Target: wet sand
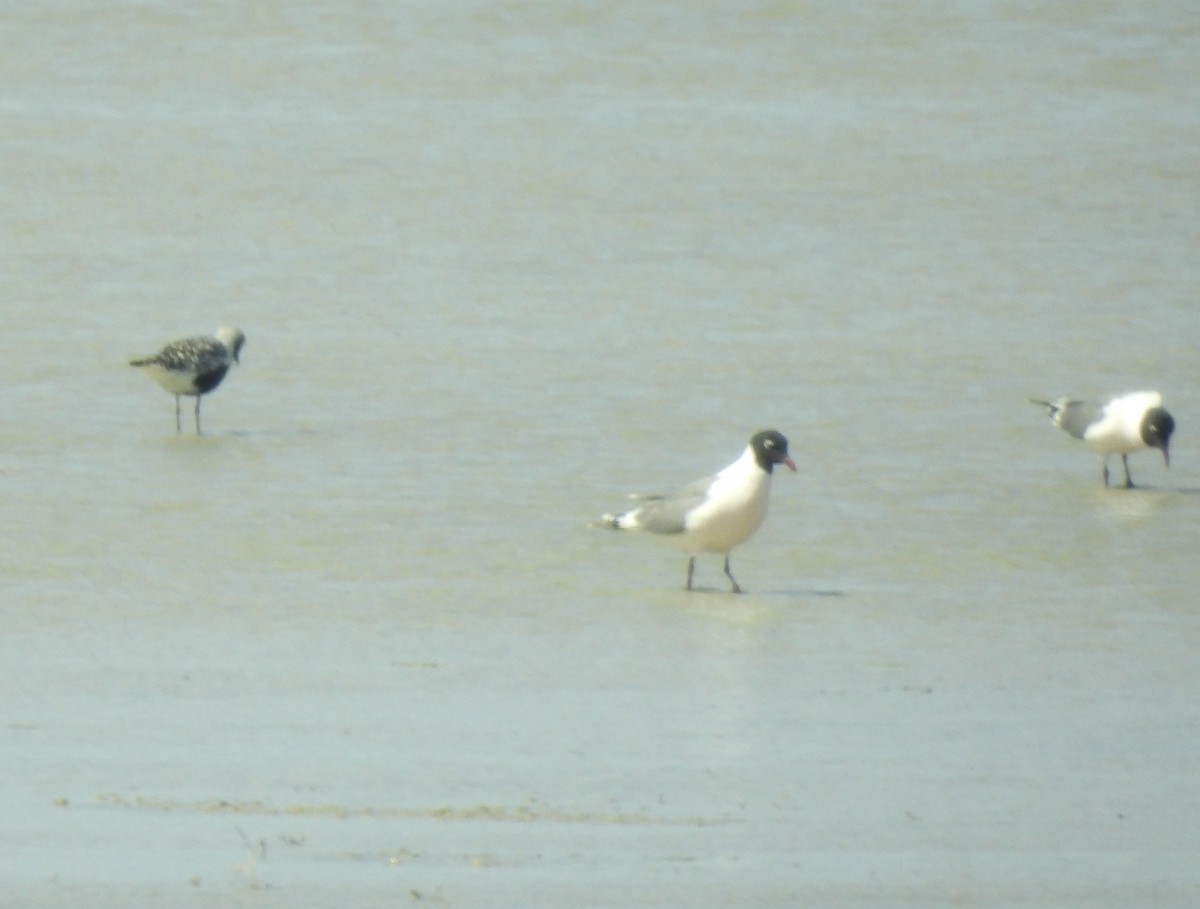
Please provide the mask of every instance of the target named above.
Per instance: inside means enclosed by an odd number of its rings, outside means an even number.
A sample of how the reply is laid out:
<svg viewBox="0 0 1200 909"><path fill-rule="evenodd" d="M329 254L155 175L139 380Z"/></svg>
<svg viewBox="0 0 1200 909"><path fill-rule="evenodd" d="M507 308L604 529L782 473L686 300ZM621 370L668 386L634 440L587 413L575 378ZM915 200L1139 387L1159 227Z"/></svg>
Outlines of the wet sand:
<svg viewBox="0 0 1200 909"><path fill-rule="evenodd" d="M1196 390L1200 70L1192 6L892 6L856 11L839 4L454 5L93 6L66 1L9 9L0 189L1 294L0 497L8 523L1 558L0 905L25 907L588 906L1054 907L1192 909L1200 884L1196 540L1200 539L1200 394ZM777 478L765 528L733 557L745 597L727 595L718 557L701 559L692 596L679 553L589 526L630 492L665 491L732 461L755 429L784 431L801 471ZM1160 387L1179 425L1169 471L1153 451L1131 458L1138 490L1103 490L1097 460L1024 402L1027 395L1088 395ZM126 361L223 323L247 331L241 363L204 405L205 436L175 433L173 401Z"/></svg>

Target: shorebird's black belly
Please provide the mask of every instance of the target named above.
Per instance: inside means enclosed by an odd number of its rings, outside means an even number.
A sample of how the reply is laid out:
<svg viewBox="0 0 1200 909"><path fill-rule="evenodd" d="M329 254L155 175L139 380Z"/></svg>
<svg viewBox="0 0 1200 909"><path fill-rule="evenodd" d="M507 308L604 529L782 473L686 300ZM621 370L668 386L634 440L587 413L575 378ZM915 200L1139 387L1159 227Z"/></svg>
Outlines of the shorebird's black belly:
<svg viewBox="0 0 1200 909"><path fill-rule="evenodd" d="M210 371L199 373L194 380L194 384L197 394L204 394L216 388L221 382L228 371L228 365Z"/></svg>

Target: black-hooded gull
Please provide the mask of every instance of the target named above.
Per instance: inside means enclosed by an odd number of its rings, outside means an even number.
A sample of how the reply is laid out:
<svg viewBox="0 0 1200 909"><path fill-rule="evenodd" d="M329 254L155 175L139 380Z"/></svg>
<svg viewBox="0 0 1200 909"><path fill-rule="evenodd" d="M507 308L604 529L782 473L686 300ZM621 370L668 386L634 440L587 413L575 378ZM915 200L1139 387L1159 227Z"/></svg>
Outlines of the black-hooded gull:
<svg viewBox="0 0 1200 909"><path fill-rule="evenodd" d="M696 553L707 552L725 555L724 571L731 583L734 594L742 592L730 569L730 551L751 537L761 525L766 515L773 468L782 463L794 472L795 464L789 456L787 439L776 430L765 430L755 434L740 457L717 474L694 482L673 496L635 496L643 504L623 514L606 514L600 519L604 525L621 530L642 530L662 537L689 554L686 589L692 589Z"/></svg>
<svg viewBox="0 0 1200 909"><path fill-rule="evenodd" d="M1104 484L1109 485L1108 459L1113 455L1120 454L1124 468L1126 488L1133 488L1127 461L1127 455L1150 447L1162 450L1164 462L1169 467L1169 442L1175 428L1175 421L1163 405L1163 395L1156 391L1145 391L1126 394L1103 402L1077 400L1064 397L1051 401L1029 398L1030 403L1048 407L1048 414L1054 425L1090 446L1101 459Z"/></svg>

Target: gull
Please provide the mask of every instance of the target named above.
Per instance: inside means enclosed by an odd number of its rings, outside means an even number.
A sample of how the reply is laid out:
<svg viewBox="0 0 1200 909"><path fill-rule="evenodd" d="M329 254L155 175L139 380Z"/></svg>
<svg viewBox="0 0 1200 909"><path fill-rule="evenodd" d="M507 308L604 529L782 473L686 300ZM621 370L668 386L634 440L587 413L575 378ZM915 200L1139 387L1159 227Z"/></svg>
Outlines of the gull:
<svg viewBox="0 0 1200 909"><path fill-rule="evenodd" d="M238 328L220 327L214 336L199 336L172 342L150 357L131 360L130 365L139 368L176 398L176 412L177 432L181 432L180 396L195 396L195 432L200 435L200 397L218 387L233 363L238 363L240 352L246 340L243 332Z"/></svg>
<svg viewBox="0 0 1200 909"><path fill-rule="evenodd" d="M1169 442L1175 428L1175 420L1164 407L1162 394L1156 391L1144 391L1126 394L1103 402L1092 402L1062 397L1052 401L1030 398L1028 402L1049 408L1048 414L1053 424L1075 438L1086 442L1102 460L1104 485L1109 486L1108 459L1115 454L1120 454L1124 468L1126 489L1134 487L1129 471L1127 458L1129 454L1149 448L1157 448L1162 451L1164 462L1169 468Z"/></svg>
<svg viewBox="0 0 1200 909"><path fill-rule="evenodd" d="M782 463L795 473L796 466L788 454L788 441L776 430L764 430L754 434L740 457L715 475L693 482L673 496L634 496L644 504L622 514L605 514L601 519L602 525L621 530L642 530L662 537L689 554L686 589L692 590L696 552L724 554L724 572L731 582L733 594L743 592L730 570L730 553L733 548L749 539L761 525L766 515L773 468Z"/></svg>

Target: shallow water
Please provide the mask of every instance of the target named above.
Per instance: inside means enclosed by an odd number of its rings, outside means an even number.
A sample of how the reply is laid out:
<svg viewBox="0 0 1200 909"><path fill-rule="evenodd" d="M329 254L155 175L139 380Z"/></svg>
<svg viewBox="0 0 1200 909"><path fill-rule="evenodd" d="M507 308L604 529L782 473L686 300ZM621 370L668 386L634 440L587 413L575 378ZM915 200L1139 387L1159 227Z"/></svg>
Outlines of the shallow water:
<svg viewBox="0 0 1200 909"><path fill-rule="evenodd" d="M480 1L444 9L421 4L36 5L7 11L0 228L5 255L0 491L9 520L0 579L4 722L0 902L24 905L446 905L1191 906L1198 884L1196 541L1200 538L1197 353L1200 18L1190 5L893 4L851 12L839 4L595 4L558 9ZM632 491L663 491L732 461L754 429L786 432L801 472L777 476L767 525L732 561L748 596L728 596L716 557L700 560L698 594L683 593L685 557L588 526ZM1169 472L1153 451L1131 458L1137 491L1103 490L1097 461L1023 401L1027 395L1097 394L1161 388L1179 425ZM242 364L204 404L206 436L175 435L170 397L123 364L168 340L231 322L248 332Z"/></svg>

